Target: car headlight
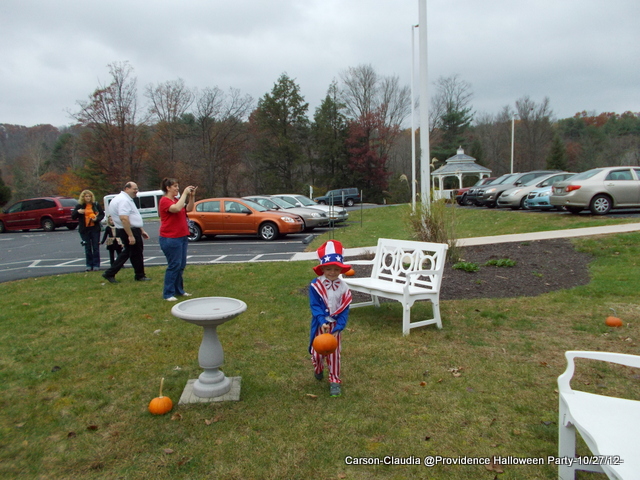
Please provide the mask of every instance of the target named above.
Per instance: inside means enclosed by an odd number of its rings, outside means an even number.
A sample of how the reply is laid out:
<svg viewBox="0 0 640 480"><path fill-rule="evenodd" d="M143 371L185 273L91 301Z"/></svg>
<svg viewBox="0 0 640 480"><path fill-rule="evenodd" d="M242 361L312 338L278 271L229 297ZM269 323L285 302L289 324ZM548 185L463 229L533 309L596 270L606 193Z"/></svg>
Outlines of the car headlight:
<svg viewBox="0 0 640 480"><path fill-rule="evenodd" d="M492 193L496 191L496 188L490 188L492 189L488 189L482 193L487 194Z"/></svg>
<svg viewBox="0 0 640 480"><path fill-rule="evenodd" d="M295 223L295 220L291 217L286 216L282 216L281 219L282 220L287 223Z"/></svg>
<svg viewBox="0 0 640 480"><path fill-rule="evenodd" d="M320 218L323 216L320 214L316 213L312 213L311 216L313 218Z"/></svg>

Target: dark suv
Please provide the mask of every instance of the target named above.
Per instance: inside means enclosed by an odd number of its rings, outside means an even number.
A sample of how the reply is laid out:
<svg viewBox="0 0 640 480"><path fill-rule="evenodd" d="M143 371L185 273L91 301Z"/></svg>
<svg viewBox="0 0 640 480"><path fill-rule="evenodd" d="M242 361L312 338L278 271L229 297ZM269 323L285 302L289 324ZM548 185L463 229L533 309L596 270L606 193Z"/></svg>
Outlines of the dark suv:
<svg viewBox="0 0 640 480"><path fill-rule="evenodd" d="M349 207L361 202L361 197L357 188L344 188L327 191L326 195L314 198L314 199L318 204L341 205Z"/></svg>
<svg viewBox="0 0 640 480"><path fill-rule="evenodd" d="M15 203L0 213L0 233L13 230L18 230L27 231L31 229L42 229L46 231L53 231L56 227L66 226L70 231L78 227L78 221L71 218L74 207L78 204L77 200L73 198L56 196L57 197L43 197L23 200Z"/></svg>

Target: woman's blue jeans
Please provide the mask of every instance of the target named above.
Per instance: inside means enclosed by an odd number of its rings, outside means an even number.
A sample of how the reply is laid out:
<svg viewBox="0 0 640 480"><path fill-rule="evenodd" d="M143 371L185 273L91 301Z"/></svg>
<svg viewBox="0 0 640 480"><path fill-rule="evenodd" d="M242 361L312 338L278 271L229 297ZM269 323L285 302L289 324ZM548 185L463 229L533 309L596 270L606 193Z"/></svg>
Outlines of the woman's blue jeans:
<svg viewBox="0 0 640 480"><path fill-rule="evenodd" d="M178 295L183 295L185 292L183 286L183 272L187 263L187 253L188 239L186 236L177 238L159 237L159 243L161 248L167 259L167 267L164 280L163 296L165 299Z"/></svg>
<svg viewBox="0 0 640 480"><path fill-rule="evenodd" d="M100 230L92 229L79 234L84 244L86 260L86 268L99 269L100 265L100 251L99 247L100 237Z"/></svg>

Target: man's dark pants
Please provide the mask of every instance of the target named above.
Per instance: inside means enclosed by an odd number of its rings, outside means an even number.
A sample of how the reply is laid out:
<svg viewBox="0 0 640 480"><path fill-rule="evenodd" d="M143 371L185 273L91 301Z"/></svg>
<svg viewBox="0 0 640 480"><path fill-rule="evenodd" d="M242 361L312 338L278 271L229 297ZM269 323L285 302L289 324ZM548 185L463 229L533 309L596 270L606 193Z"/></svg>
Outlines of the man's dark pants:
<svg viewBox="0 0 640 480"><path fill-rule="evenodd" d="M123 229L116 229L116 233L123 243L123 249L116 259L111 267L104 272L104 277L114 277L130 258L130 260L135 272L135 279L138 280L145 277L144 264L144 257L143 253L144 247L141 228L132 227L131 230L135 239L135 244L130 246L127 232Z"/></svg>

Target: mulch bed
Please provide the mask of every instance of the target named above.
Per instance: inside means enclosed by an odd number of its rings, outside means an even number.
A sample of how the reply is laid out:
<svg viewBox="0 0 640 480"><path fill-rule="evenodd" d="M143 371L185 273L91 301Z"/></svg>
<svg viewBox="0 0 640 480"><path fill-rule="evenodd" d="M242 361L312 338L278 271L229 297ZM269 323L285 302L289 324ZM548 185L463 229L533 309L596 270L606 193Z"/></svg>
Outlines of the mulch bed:
<svg viewBox="0 0 640 480"><path fill-rule="evenodd" d="M479 264L479 271L471 272L452 268L452 264L448 262L445 267L440 298L444 300L483 298L500 298L526 296L536 296L549 292L587 284L590 280L588 265L593 259L589 254L577 252L570 241L566 239L539 240L538 241L505 243L475 246L460 247L461 261ZM507 267L485 266L486 262L492 260L509 259L515 261L515 266ZM371 266L356 265L354 269L357 277L370 276ZM355 302L366 300L368 296L353 291Z"/></svg>

